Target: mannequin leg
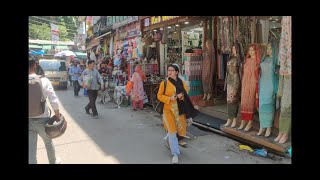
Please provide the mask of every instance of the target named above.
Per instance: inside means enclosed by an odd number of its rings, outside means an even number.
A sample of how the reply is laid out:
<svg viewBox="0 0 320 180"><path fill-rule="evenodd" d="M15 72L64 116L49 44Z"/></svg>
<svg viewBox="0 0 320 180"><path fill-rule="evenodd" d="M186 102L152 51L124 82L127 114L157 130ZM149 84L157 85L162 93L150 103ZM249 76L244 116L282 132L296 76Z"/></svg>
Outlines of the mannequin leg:
<svg viewBox="0 0 320 180"><path fill-rule="evenodd" d="M265 137L269 137L271 133L271 127L270 127L268 128L267 129L265 135Z"/></svg>
<svg viewBox="0 0 320 180"><path fill-rule="evenodd" d="M231 122L231 119L228 119L226 124L223 126L225 127L229 126Z"/></svg>
<svg viewBox="0 0 320 180"><path fill-rule="evenodd" d="M207 94L204 94L204 95L202 100L206 100Z"/></svg>
<svg viewBox="0 0 320 180"><path fill-rule="evenodd" d="M245 120L241 120L241 124L238 129L240 130L243 129L246 123L246 121Z"/></svg>
<svg viewBox="0 0 320 180"><path fill-rule="evenodd" d="M236 118L234 118L231 126L233 129L236 125Z"/></svg>
<svg viewBox="0 0 320 180"><path fill-rule="evenodd" d="M243 130L248 131L252 128L252 120L250 120L247 125L245 129Z"/></svg>
<svg viewBox="0 0 320 180"><path fill-rule="evenodd" d="M279 132L278 136L273 140L277 142L278 142L282 136L284 134L281 132Z"/></svg>
<svg viewBox="0 0 320 180"><path fill-rule="evenodd" d="M257 136L260 136L265 130L265 128L260 128L258 134L257 132Z"/></svg>
<svg viewBox="0 0 320 180"><path fill-rule="evenodd" d="M211 97L211 96L210 92L208 95L207 93L207 101L209 101Z"/></svg>
<svg viewBox="0 0 320 180"><path fill-rule="evenodd" d="M282 144L286 142L288 138L288 133L283 133L282 137L280 138L279 143Z"/></svg>

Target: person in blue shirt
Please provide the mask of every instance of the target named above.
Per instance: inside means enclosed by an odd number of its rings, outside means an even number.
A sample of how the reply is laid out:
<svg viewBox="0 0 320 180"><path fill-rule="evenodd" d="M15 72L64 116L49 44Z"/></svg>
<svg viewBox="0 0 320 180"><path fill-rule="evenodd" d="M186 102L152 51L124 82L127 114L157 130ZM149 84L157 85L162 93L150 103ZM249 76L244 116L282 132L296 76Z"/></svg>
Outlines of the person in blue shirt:
<svg viewBox="0 0 320 180"><path fill-rule="evenodd" d="M73 62L73 66L69 68L69 75L70 75L73 77L71 78L73 82L74 91L74 95L77 96L78 96L78 94L80 90L80 86L78 82L78 80L81 74L81 69L78 65L78 61L74 60Z"/></svg>

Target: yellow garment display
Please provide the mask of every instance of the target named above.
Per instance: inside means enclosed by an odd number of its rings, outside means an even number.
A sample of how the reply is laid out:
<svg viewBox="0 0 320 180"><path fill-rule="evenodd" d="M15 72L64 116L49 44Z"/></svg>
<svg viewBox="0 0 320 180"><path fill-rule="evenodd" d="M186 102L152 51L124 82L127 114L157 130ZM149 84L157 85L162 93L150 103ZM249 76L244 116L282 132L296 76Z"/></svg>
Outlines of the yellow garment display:
<svg viewBox="0 0 320 180"><path fill-rule="evenodd" d="M179 115L179 113L177 101L170 101L170 97L172 97L176 95L176 89L174 85L168 80L167 80L165 96L163 93L164 93L164 82L161 82L157 96L160 101L164 103L163 114L163 122L165 130L167 130L170 134L175 133L177 132L179 136L186 136L186 126L187 126L186 122L186 118L185 114L181 115ZM187 88L184 81L182 81L183 83L184 89L188 92Z"/></svg>

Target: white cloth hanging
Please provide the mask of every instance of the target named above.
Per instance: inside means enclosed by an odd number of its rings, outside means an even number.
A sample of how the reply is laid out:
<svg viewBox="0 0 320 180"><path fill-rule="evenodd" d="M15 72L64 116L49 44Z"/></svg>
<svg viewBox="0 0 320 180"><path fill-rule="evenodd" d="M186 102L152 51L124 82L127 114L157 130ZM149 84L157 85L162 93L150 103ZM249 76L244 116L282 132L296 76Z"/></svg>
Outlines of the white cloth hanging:
<svg viewBox="0 0 320 180"><path fill-rule="evenodd" d="M270 29L269 24L270 26L269 20L260 20L260 22L262 26L262 44L266 44L268 43L269 31L269 27Z"/></svg>
<svg viewBox="0 0 320 180"><path fill-rule="evenodd" d="M94 52L91 50L90 51L90 60L94 60L96 63L97 59Z"/></svg>

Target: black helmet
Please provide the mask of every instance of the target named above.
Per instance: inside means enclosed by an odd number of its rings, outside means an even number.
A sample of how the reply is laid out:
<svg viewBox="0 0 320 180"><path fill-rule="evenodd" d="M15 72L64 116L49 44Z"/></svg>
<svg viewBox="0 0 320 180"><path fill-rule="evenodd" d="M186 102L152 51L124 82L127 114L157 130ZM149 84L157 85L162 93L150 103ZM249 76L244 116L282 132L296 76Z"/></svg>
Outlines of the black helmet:
<svg viewBox="0 0 320 180"><path fill-rule="evenodd" d="M60 115L59 119L56 115L52 116L46 124L45 127L45 131L48 136L49 137L53 139L54 138L61 137L59 136L63 135L67 127L67 122L61 114Z"/></svg>

